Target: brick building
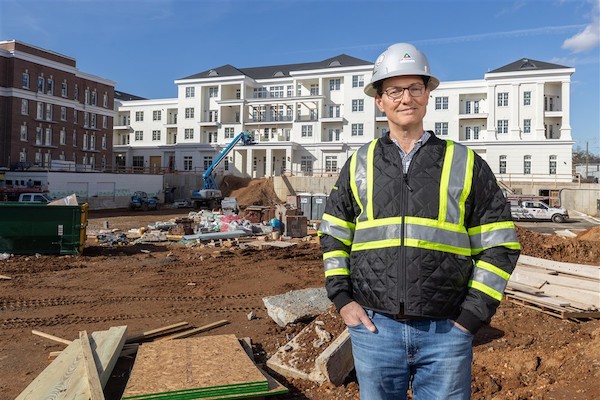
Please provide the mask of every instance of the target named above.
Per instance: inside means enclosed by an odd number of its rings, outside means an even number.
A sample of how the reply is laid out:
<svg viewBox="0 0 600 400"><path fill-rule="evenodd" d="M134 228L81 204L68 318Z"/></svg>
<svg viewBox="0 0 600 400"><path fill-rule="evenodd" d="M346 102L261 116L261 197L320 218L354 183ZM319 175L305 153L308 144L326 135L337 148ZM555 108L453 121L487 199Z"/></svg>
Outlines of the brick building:
<svg viewBox="0 0 600 400"><path fill-rule="evenodd" d="M116 82L80 71L77 67L76 59L18 41L0 41L0 167L15 170L36 169L82 171L101 171L110 167L112 158L112 147L115 87Z"/></svg>

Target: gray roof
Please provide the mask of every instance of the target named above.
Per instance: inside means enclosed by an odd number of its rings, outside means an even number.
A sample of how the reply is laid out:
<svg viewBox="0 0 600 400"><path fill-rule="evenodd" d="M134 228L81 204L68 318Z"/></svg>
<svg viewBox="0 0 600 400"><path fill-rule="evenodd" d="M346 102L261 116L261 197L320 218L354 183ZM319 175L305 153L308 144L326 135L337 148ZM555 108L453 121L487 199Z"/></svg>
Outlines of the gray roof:
<svg viewBox="0 0 600 400"><path fill-rule="evenodd" d="M526 58L524 58L514 62L493 70L488 73L514 72L518 72L538 70L557 69L571 68L564 66L560 65Z"/></svg>
<svg viewBox="0 0 600 400"><path fill-rule="evenodd" d="M373 63L343 54L336 56L322 61L305 63L270 66L246 68L237 68L228 64L185 77L180 79L194 79L216 77L224 77L229 76L244 75L254 79L267 79L277 77L289 77L291 71L298 71L355 66L371 65Z"/></svg>
<svg viewBox="0 0 600 400"><path fill-rule="evenodd" d="M123 92L121 91L115 90L115 99L122 100L122 101L141 100L148 100L145 98L141 97Z"/></svg>

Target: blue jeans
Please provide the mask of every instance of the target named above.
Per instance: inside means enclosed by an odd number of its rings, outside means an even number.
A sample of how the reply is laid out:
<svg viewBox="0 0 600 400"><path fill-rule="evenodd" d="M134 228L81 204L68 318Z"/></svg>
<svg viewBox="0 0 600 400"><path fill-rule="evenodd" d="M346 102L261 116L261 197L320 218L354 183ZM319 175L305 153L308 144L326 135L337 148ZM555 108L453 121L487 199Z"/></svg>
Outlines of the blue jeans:
<svg viewBox="0 0 600 400"><path fill-rule="evenodd" d="M414 400L470 399L471 389L472 335L454 326L453 321L444 319L439 320L419 319L398 321L387 315L366 310L377 329L376 333L369 332L362 324L354 327L349 327L356 373L359 386L361 400L381 400L406 399L408 389L411 384Z"/></svg>

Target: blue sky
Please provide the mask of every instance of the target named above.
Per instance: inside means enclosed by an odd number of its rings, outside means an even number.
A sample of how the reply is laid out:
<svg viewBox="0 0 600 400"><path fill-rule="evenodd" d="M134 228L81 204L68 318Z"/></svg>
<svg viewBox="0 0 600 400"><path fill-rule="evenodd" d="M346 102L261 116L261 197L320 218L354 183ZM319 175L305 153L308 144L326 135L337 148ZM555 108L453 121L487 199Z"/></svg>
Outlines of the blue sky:
<svg viewBox="0 0 600 400"><path fill-rule="evenodd" d="M19 40L75 58L81 71L116 81L118 90L148 98L176 98L174 80L225 64L249 67L318 61L343 53L372 62L389 45L398 42L411 42L425 52L429 59L433 72L441 81L481 79L486 72L522 58L551 62L576 68L571 87L571 123L577 147L600 155L600 0L438 0L130 0L0 0L0 40Z"/></svg>

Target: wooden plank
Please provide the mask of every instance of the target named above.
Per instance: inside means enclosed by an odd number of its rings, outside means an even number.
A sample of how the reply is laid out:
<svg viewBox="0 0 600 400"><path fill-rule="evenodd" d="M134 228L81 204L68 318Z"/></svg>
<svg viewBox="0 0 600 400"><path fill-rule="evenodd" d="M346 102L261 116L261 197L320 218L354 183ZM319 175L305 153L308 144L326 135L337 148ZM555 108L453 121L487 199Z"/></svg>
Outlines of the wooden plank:
<svg viewBox="0 0 600 400"><path fill-rule="evenodd" d="M545 280L550 284L562 286L568 288L575 288L593 291L597 291L600 290L600 282L583 278L564 275L555 271L542 269L537 267L519 266L518 269L530 276Z"/></svg>
<svg viewBox="0 0 600 400"><path fill-rule="evenodd" d="M267 390L269 386L267 380L246 354L235 335L215 335L168 341L155 341L142 344L138 352L135 363L122 398L133 398L163 393L163 398L177 398L179 394L208 392L217 388L227 395L228 390L252 391Z"/></svg>
<svg viewBox="0 0 600 400"><path fill-rule="evenodd" d="M229 324L229 320L221 320L201 327L195 328L188 330L166 337L157 340L157 341L178 339L189 337L189 336L209 330L228 324Z"/></svg>
<svg viewBox="0 0 600 400"><path fill-rule="evenodd" d="M83 375L84 374L83 357L81 349L80 339L76 339L61 352L56 359L45 368L18 396L16 400L37 400L42 399L65 400L89 400L89 391L87 382ZM127 327L113 327L106 331L93 332L89 343L95 351L102 369L99 375L102 386L106 385L125 340Z"/></svg>
<svg viewBox="0 0 600 400"><path fill-rule="evenodd" d="M565 307L570 305L570 302L563 300L557 299L554 297L543 295L533 295L525 293L517 293L507 290L506 292L514 295L518 295L529 300L535 301L539 303L544 303L544 304L556 307Z"/></svg>
<svg viewBox="0 0 600 400"><path fill-rule="evenodd" d="M86 330L79 332L79 338L81 346L85 373L89 387L90 396L90 400L104 400L104 396L101 385L98 373L98 369L90 343Z"/></svg>
<svg viewBox="0 0 600 400"><path fill-rule="evenodd" d="M509 280L509 284L513 282L523 285L538 289L542 287L547 281L545 279L533 276L522 270L517 268L516 267L511 275Z"/></svg>
<svg viewBox="0 0 600 400"><path fill-rule="evenodd" d="M49 334L36 330L32 330L32 333L39 336L58 342L69 345L73 342L70 340L65 339Z"/></svg>
<svg viewBox="0 0 600 400"><path fill-rule="evenodd" d="M569 288L565 289L564 287L548 284L545 284L543 288L544 294L552 296L558 296L567 300L590 305L597 309L600 308L600 292L594 292L581 289Z"/></svg>
<svg viewBox="0 0 600 400"><path fill-rule="evenodd" d="M593 279L600 280L600 268L596 266L592 266L580 264L560 262L538 258L522 255L520 254L517 265L522 264L541 267L569 274Z"/></svg>
<svg viewBox="0 0 600 400"><path fill-rule="evenodd" d="M159 336L168 334L184 329L189 326L188 322L179 322L179 323L157 328L152 330L146 331L132 335L127 337L126 343L130 343L137 342L145 340Z"/></svg>
<svg viewBox="0 0 600 400"><path fill-rule="evenodd" d="M5 280L11 280L12 278L10 276L4 275L0 275L0 279Z"/></svg>
<svg viewBox="0 0 600 400"><path fill-rule="evenodd" d="M507 288L530 294L537 295L544 292L543 291L543 290L533 287L515 282L511 281L509 281L507 285Z"/></svg>

